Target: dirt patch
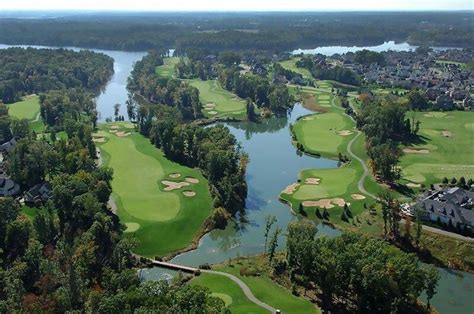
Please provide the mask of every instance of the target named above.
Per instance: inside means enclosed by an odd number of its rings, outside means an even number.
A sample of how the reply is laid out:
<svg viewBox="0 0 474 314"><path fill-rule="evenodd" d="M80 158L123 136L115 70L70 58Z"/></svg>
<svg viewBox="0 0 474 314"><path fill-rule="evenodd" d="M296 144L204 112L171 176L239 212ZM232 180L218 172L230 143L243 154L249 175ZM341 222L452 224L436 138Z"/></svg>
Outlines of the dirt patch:
<svg viewBox="0 0 474 314"><path fill-rule="evenodd" d="M130 135L132 133L128 132L120 131L121 132L117 132L116 135L119 137L126 137Z"/></svg>
<svg viewBox="0 0 474 314"><path fill-rule="evenodd" d="M429 150L425 149L416 149L408 148L404 148L403 151L404 153L411 154L429 154L430 152Z"/></svg>
<svg viewBox="0 0 474 314"><path fill-rule="evenodd" d="M209 111L208 113L211 115L215 115L219 112L213 111Z"/></svg>
<svg viewBox="0 0 474 314"><path fill-rule="evenodd" d="M106 140L106 137L93 137L93 142L99 143L103 143L106 142L107 138Z"/></svg>
<svg viewBox="0 0 474 314"><path fill-rule="evenodd" d="M168 177L174 178L178 178L182 175L179 173L172 173L168 175L170 176Z"/></svg>
<svg viewBox="0 0 474 314"><path fill-rule="evenodd" d="M447 137L448 138L452 136L452 133L449 131L441 131L441 135L444 137Z"/></svg>
<svg viewBox="0 0 474 314"><path fill-rule="evenodd" d="M314 201L305 201L302 203L304 207L319 207L329 209L334 207L335 206L331 204L331 200L327 199L320 199L322 200Z"/></svg>
<svg viewBox="0 0 474 314"><path fill-rule="evenodd" d="M362 200L367 198L363 195L359 194L351 194L352 199L357 200Z"/></svg>
<svg viewBox="0 0 474 314"><path fill-rule="evenodd" d="M164 188L164 191L171 191L182 188L182 187L191 185L187 182L176 182L163 180L163 181L160 182L167 187Z"/></svg>
<svg viewBox="0 0 474 314"><path fill-rule="evenodd" d="M196 192L192 191L183 191L183 195L187 197L194 197L196 194Z"/></svg>
<svg viewBox="0 0 474 314"><path fill-rule="evenodd" d="M338 135L343 136L348 136L352 134L353 134L353 132L348 130L340 130L342 131L338 131Z"/></svg>
<svg viewBox="0 0 474 314"><path fill-rule="evenodd" d="M296 191L296 187L297 188L301 185L298 183L294 183L290 185L285 188L282 192L282 193L291 195L292 194Z"/></svg>
<svg viewBox="0 0 474 314"><path fill-rule="evenodd" d="M305 184L315 185L319 185L321 179L319 178L309 177L311 178L306 178L305 180Z"/></svg>
<svg viewBox="0 0 474 314"><path fill-rule="evenodd" d="M192 177L187 177L186 176L185 181L189 183L195 184L199 183L199 179Z"/></svg>
<svg viewBox="0 0 474 314"><path fill-rule="evenodd" d="M407 186L413 188L421 188L421 184L415 183L408 183Z"/></svg>

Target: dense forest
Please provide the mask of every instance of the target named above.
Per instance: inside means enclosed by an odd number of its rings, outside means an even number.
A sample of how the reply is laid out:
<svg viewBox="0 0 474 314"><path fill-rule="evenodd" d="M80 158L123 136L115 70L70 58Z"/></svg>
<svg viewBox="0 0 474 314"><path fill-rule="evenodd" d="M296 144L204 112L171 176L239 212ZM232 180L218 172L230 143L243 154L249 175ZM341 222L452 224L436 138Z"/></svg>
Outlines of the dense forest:
<svg viewBox="0 0 474 314"><path fill-rule="evenodd" d="M297 12L293 13L175 13L171 14L155 13L115 14L104 17L98 13L69 16L57 16L53 19L28 19L6 18L0 19L0 42L8 44L32 44L58 46L69 46L123 50L145 51L150 49L175 48L181 52L193 47L206 48L214 51L231 50L263 50L275 52L287 51L299 48L312 48L329 45L377 45L390 40L399 42L406 41L415 45L429 45L459 47L474 47L474 40L471 35L472 31L473 15L469 12L388 12L384 13L360 12Z"/></svg>
<svg viewBox="0 0 474 314"><path fill-rule="evenodd" d="M0 100L4 103L11 103L19 100L24 95L68 88L82 88L92 91L98 91L110 78L113 73L113 59L103 54L86 51L75 52L71 50L62 49L54 50L50 49L16 48L0 49Z"/></svg>

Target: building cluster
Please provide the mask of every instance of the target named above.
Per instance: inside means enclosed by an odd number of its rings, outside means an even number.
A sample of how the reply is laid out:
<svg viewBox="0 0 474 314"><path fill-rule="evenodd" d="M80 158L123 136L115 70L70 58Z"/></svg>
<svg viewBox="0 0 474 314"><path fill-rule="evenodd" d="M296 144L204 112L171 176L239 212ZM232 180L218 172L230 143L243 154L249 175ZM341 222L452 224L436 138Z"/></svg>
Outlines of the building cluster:
<svg viewBox="0 0 474 314"><path fill-rule="evenodd" d="M19 202L26 205L35 206L45 202L50 198L51 187L48 182L39 183L27 190L22 190L20 185L10 178L5 169L5 158L14 148L16 144L15 138L12 139L0 145L0 197L4 197L8 196L12 197L16 197Z"/></svg>
<svg viewBox="0 0 474 314"><path fill-rule="evenodd" d="M474 192L458 187L453 187L451 188L445 188L429 191L420 196L414 204L406 205L401 208L405 215L415 216L416 210L421 210L423 219L448 226L458 229L463 230L467 229L474 230Z"/></svg>
<svg viewBox="0 0 474 314"><path fill-rule="evenodd" d="M419 88L426 91L426 97L440 109L449 110L462 106L467 109L474 109L474 104L471 95L474 91L474 74L465 64L474 60L474 53L466 50L448 50L446 51L434 51L424 54L415 52L389 51L381 53L386 61L381 64L374 63L368 64L362 64L355 62L355 53L347 53L336 57L343 66L351 69L368 83L373 83L388 87L404 88L406 89Z"/></svg>

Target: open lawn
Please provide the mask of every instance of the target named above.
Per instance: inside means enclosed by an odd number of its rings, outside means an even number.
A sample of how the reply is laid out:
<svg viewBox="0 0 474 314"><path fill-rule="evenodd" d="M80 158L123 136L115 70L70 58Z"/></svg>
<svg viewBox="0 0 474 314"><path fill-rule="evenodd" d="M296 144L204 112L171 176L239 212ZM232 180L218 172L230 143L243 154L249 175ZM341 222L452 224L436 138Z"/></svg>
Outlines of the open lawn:
<svg viewBox="0 0 474 314"><path fill-rule="evenodd" d="M212 293L223 300L229 308L232 313L267 313L269 312L248 300L247 298L239 286L233 281L227 277L211 274L202 273L201 275L193 279L190 284L203 286L209 288Z"/></svg>
<svg viewBox="0 0 474 314"><path fill-rule="evenodd" d="M113 123L100 125L100 131L96 134L94 139L101 150L104 165L114 169L114 177L112 183L113 195L121 222L127 226L126 233L135 236L142 242L135 253L147 256L164 255L187 246L194 239L210 212L212 204L207 181L198 170L188 168L170 161L144 137L133 130L133 126L129 123ZM198 179L199 183L191 183L186 181L187 176ZM183 195L185 191L196 192L195 196L190 197Z"/></svg>
<svg viewBox="0 0 474 314"><path fill-rule="evenodd" d="M9 115L19 119L35 120L38 115L40 110L39 97L36 95L31 95L23 98L22 100L9 105L8 104L9 111Z"/></svg>
<svg viewBox="0 0 474 314"><path fill-rule="evenodd" d="M165 58L163 59L164 65L156 67L156 74L162 77L172 78L175 77L175 65L179 62L180 58L178 57L171 57L169 58Z"/></svg>
<svg viewBox="0 0 474 314"><path fill-rule="evenodd" d="M296 66L296 62L297 62L302 58L291 58L291 59L280 62L283 68L293 71L297 73L301 74L304 79L311 79L313 78L311 74L308 70L304 68L300 68Z"/></svg>
<svg viewBox="0 0 474 314"><path fill-rule="evenodd" d="M246 114L246 102L238 97L238 96L222 88L216 80L212 80L204 81L196 79L194 80L189 80L190 84L198 89L200 94L200 100L204 106L202 111L205 116L210 118L215 117L232 117L240 119L244 118Z"/></svg>
<svg viewBox="0 0 474 314"><path fill-rule="evenodd" d="M403 179L415 183L421 183L428 184L440 182L445 177L451 178L454 177L458 178L463 176L467 179L474 178L474 128L472 127L474 119L474 112L466 111L455 111L451 112L428 112L424 113L420 112L416 114L421 123L419 134L421 142L404 148L406 154L401 158L401 163L403 174Z"/></svg>

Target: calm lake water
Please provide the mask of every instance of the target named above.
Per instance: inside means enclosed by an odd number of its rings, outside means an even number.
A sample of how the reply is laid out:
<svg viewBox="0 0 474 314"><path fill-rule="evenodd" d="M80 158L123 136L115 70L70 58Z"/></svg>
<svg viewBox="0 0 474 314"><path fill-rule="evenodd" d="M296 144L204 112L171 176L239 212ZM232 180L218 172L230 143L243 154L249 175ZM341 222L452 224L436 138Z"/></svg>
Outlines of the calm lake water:
<svg viewBox="0 0 474 314"><path fill-rule="evenodd" d="M396 43L393 41L388 41L380 45L363 47L357 46L331 46L319 47L312 49L297 49L291 52L294 54L298 54L302 53L307 54L316 54L318 53L329 56L336 54L341 54L351 52L355 52L366 49L377 52L388 51L388 50L397 51L408 51L415 50L418 46L413 46L407 43ZM459 48L441 47L431 47L435 50L457 49Z"/></svg>
<svg viewBox="0 0 474 314"><path fill-rule="evenodd" d="M250 155L250 161L247 171L248 190L246 223L231 224L224 230L214 230L202 238L198 249L176 257L173 261L184 265L197 266L204 263L223 262L238 255L244 256L257 254L263 252L263 226L267 215L277 216L279 226L284 230L290 221L297 218L290 213L289 207L278 200L279 193L288 185L296 181L299 172L306 168L337 168L337 161L298 155L292 144L288 126L300 116L309 112L297 104L288 117L270 119L261 123L243 122L226 124L242 145L243 149ZM441 278L437 294L431 303L442 313L474 313L474 274L440 269ZM134 63L143 57L145 52L130 52L94 50L108 55L114 58L114 75L97 99L97 107L102 121L113 115L113 104L121 103L121 114L126 115L125 102L127 98L126 82ZM141 271L141 276L147 280L168 279L177 274L168 270L155 268ZM336 236L341 232L320 224L318 235ZM319 47L320 51L324 51L328 54L340 53L344 52L341 47ZM395 50L393 45L403 45L390 42L384 48ZM363 49L372 47L344 47L352 49ZM284 237L281 236L280 248L284 245ZM0 49L12 47L0 44ZM50 47L29 46L37 48L52 48ZM76 51L81 49L72 47Z"/></svg>

